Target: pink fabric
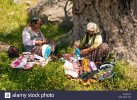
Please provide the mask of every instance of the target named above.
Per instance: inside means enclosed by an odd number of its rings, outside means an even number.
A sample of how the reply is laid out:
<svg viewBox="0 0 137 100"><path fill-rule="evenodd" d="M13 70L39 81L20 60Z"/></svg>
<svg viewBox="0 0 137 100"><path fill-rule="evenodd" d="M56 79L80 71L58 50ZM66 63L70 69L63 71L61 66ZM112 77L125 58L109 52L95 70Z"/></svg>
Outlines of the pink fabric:
<svg viewBox="0 0 137 100"><path fill-rule="evenodd" d="M27 59L22 56L20 56L20 57L11 63L11 67L13 68L17 68L28 69L32 68L34 66L35 62L27 62Z"/></svg>
<svg viewBox="0 0 137 100"><path fill-rule="evenodd" d="M66 60L64 66L64 70L66 75L69 75L73 77L73 78L77 78L79 75L79 68L77 64L73 63L70 62Z"/></svg>
<svg viewBox="0 0 137 100"><path fill-rule="evenodd" d="M41 57L37 55L33 55L29 54L30 55L23 55L18 58L11 63L11 67L14 68L28 69L32 69L31 68L35 66L33 65L37 65L35 64L42 66L42 67L46 65L46 61L45 58ZM35 60L36 59L38 60Z"/></svg>
<svg viewBox="0 0 137 100"><path fill-rule="evenodd" d="M77 78L79 76L80 70L79 64L76 63L78 62L74 62L73 59L74 57L73 56L69 54L66 54L64 55L65 63L63 67L64 67L65 74L68 75L72 76L73 78Z"/></svg>
<svg viewBox="0 0 137 100"><path fill-rule="evenodd" d="M92 61L90 61L90 67L92 71L98 70L97 69L96 64Z"/></svg>

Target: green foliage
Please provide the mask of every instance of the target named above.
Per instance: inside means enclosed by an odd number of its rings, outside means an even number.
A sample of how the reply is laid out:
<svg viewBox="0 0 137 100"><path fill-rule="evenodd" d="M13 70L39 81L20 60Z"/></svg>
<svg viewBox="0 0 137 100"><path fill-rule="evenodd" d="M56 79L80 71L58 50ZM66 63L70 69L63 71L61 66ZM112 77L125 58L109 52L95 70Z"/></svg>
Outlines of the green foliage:
<svg viewBox="0 0 137 100"><path fill-rule="evenodd" d="M1 18L0 23L1 23L0 30L0 41L6 42L7 43L11 45L21 46L22 42L21 34L23 29L26 24L28 16L27 18L27 12L24 10L22 10L26 8L25 7L23 4L19 4L17 5L13 3L13 0L1 0L0 3L0 20ZM21 52L21 49L20 50Z"/></svg>
<svg viewBox="0 0 137 100"><path fill-rule="evenodd" d="M45 37L49 38L55 41L59 41L61 37L63 34L68 32L69 30L69 28L63 28L58 26L60 25L56 24L52 24L49 23L45 24L41 27L41 29Z"/></svg>
<svg viewBox="0 0 137 100"><path fill-rule="evenodd" d="M59 59L55 62L51 62L46 66L44 67L36 66L32 69L31 70L13 69L10 67L11 62L15 59L9 59L6 52L2 53L0 53L0 90L66 90L71 91L78 90L82 91L87 90L85 91L102 90L137 90L137 68L132 67L120 61L116 62L116 64L114 68L114 73L115 73L113 78L102 81L96 83L92 83L88 86L84 86L80 84L79 80L71 80L69 79L64 75L63 64ZM12 45L16 45L20 50L20 54L22 49L21 47L22 41L21 34L24 27L26 26L28 18L25 8L26 6L22 4L16 5L11 1L13 0L1 0L0 3L0 23L2 23L0 29L0 41L2 41ZM60 27L56 24L44 24L41 29L45 36L46 37L50 39L54 40L58 42L62 35L68 32L70 28L62 28ZM65 47L62 46L59 51L59 53L63 54L64 53L71 53L73 49L69 47L65 46Z"/></svg>

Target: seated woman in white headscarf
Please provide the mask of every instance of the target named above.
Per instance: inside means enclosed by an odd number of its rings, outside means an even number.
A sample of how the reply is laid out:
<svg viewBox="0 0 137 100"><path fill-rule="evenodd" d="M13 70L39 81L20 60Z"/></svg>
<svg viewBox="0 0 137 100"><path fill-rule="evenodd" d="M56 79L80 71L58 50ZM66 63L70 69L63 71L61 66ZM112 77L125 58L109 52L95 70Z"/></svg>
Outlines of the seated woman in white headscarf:
<svg viewBox="0 0 137 100"><path fill-rule="evenodd" d="M80 51L81 56L87 57L88 58L96 62L100 62L105 61L107 57L109 52L109 48L107 44L102 42L102 37L99 29L97 25L98 24L96 24L92 22L88 23L87 26L86 31L87 31L83 39L82 40L81 42L80 40L80 45L81 53Z"/></svg>

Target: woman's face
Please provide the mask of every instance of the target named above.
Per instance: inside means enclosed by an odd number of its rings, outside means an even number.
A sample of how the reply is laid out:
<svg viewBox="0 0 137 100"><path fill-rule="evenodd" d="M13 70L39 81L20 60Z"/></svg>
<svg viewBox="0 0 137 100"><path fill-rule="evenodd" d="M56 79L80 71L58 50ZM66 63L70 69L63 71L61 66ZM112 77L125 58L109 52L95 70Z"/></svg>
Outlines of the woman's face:
<svg viewBox="0 0 137 100"><path fill-rule="evenodd" d="M39 29L41 27L41 23L39 21L36 25L35 23L35 27L34 25L35 29Z"/></svg>
<svg viewBox="0 0 137 100"><path fill-rule="evenodd" d="M94 34L94 30L92 29L86 31L90 34L88 35L93 35Z"/></svg>

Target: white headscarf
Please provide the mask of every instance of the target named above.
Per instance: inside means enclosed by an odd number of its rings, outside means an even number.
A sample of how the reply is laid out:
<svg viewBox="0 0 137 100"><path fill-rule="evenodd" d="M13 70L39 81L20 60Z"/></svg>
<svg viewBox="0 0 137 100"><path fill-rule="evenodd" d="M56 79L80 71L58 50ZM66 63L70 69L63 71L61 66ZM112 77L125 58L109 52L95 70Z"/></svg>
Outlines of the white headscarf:
<svg viewBox="0 0 137 100"><path fill-rule="evenodd" d="M86 29L90 31L91 29L95 31L93 32L96 33L100 32L99 28L98 28L97 24L96 24L92 22L91 22L87 24L87 28Z"/></svg>

